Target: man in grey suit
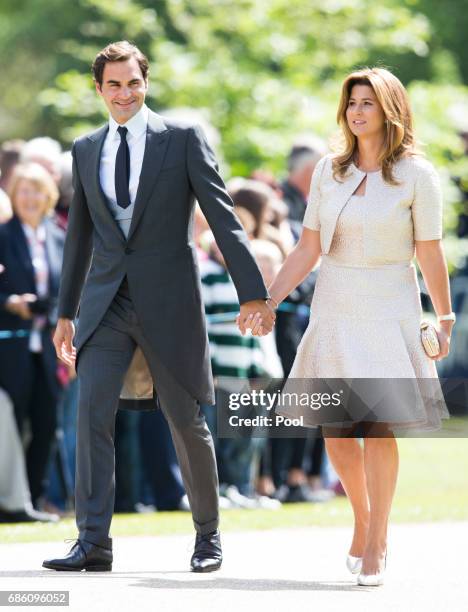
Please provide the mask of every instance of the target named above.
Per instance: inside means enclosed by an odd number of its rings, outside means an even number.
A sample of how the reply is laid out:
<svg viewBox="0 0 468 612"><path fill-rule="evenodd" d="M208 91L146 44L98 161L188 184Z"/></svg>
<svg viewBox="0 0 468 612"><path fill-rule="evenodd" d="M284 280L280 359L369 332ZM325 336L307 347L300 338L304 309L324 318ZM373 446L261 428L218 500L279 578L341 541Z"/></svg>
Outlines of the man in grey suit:
<svg viewBox="0 0 468 612"><path fill-rule="evenodd" d="M199 127L172 122L150 111L144 103L148 85L148 60L134 45L124 41L110 44L97 55L92 68L96 87L110 112L109 123L92 133L77 139L73 147L74 198L70 210L59 301L59 320L54 339L57 355L68 364L75 363L80 386L77 434L76 517L79 537L66 557L44 561L43 566L55 570L109 571L112 567L112 543L109 533L114 501L114 424L121 388L137 348L145 359L158 400L170 426L196 530L195 549L190 563L193 571L212 571L220 568L222 556L218 524L218 479L212 439L198 404L214 404L214 394L196 256L192 238L194 203L196 197L211 227L233 278L240 302L239 326L243 334L248 327L258 336L273 329L275 312L241 226L234 214L212 151ZM79 322L75 341L73 321L80 306Z"/></svg>

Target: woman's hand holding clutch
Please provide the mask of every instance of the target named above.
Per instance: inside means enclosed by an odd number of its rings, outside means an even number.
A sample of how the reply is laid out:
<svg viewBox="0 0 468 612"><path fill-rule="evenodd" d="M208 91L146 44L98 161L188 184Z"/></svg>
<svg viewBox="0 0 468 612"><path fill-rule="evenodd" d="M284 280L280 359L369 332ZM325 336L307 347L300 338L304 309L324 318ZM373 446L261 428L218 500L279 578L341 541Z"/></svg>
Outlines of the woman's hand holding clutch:
<svg viewBox="0 0 468 612"><path fill-rule="evenodd" d="M440 346L440 350L438 354L434 357L432 359L439 361L443 359L448 356L450 349L451 333L453 325L453 322L449 321L444 321L439 324L439 329L437 329L437 334Z"/></svg>

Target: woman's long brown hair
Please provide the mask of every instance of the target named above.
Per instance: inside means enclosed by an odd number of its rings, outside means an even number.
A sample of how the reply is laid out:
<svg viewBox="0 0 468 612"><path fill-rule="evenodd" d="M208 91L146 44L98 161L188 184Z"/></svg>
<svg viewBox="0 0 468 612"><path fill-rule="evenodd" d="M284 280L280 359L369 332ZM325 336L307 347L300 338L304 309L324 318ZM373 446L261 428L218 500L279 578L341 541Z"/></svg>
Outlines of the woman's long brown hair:
<svg viewBox="0 0 468 612"><path fill-rule="evenodd" d="M342 150L333 160L333 175L338 180L343 180L350 165L356 161L357 147L357 139L350 129L346 117L346 113L351 95L353 85L367 85L372 88L383 110L385 117L385 139L379 158L384 180L390 184L398 184L393 175L393 166L395 162L403 157L420 154L416 147L413 129L413 119L408 96L406 91L399 79L388 70L383 68L365 68L349 74L343 82L340 102L337 114L337 122L341 129L344 139Z"/></svg>

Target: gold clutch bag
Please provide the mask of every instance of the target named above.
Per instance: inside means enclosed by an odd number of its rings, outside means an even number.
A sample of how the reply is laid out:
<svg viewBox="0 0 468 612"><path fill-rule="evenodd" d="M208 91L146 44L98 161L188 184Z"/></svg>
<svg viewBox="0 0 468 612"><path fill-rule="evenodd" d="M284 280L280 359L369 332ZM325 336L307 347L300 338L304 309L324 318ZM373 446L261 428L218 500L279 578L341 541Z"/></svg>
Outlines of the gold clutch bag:
<svg viewBox="0 0 468 612"><path fill-rule="evenodd" d="M422 321L420 326L421 340L423 346L426 353L429 357L433 357L437 355L440 351L440 347L438 338L436 330L434 326L428 321Z"/></svg>

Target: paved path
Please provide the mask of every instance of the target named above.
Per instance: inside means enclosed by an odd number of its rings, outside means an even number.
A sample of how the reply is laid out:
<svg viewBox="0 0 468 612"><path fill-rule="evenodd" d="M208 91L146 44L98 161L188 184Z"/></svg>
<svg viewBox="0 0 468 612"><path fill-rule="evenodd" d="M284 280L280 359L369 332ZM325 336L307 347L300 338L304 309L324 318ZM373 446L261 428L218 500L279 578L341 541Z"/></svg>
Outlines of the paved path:
<svg viewBox="0 0 468 612"><path fill-rule="evenodd" d="M412 612L427 610L431 612L468 612L468 523L437 523L433 524L392 526L386 584L379 588L356 587L353 577L344 568L345 549L350 537L350 530L342 528L317 528L228 533L223 535L225 562L220 572L204 575L190 573L186 570L193 545L191 536L120 538L114 539L114 571L108 574L74 573L60 573L40 569L44 557L62 554L68 546L61 542L0 545L0 590L70 590L70 609L85 612L116 610L139 612L150 609L156 612L176 611L195 612L201 611L240 612L260 611L283 612L373 611Z"/></svg>

